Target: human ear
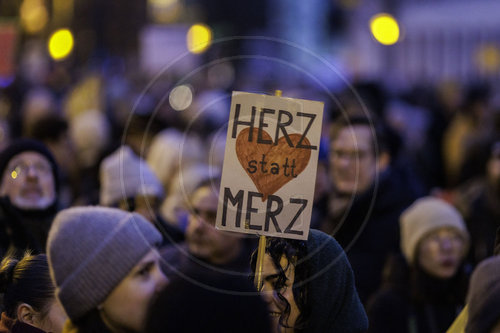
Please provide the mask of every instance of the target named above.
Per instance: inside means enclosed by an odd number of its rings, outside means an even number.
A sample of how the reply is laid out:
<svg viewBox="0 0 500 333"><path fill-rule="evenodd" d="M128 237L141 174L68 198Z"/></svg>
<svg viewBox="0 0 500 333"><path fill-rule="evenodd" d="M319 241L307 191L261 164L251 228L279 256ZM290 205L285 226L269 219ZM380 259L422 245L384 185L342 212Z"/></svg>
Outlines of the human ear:
<svg viewBox="0 0 500 333"><path fill-rule="evenodd" d="M389 153L385 152L381 152L378 157L377 160L377 166L379 170L379 172L386 170L389 165L391 161L391 157L390 157Z"/></svg>
<svg viewBox="0 0 500 333"><path fill-rule="evenodd" d="M34 324L34 323L36 312L29 304L23 303L18 306L17 311L17 319L22 322L32 325Z"/></svg>

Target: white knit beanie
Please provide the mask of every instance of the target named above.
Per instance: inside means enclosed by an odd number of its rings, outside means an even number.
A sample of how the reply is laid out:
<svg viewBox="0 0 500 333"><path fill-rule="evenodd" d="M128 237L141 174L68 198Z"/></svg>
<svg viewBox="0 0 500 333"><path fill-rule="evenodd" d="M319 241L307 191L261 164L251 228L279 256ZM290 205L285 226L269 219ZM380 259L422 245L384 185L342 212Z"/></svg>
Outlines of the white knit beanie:
<svg viewBox="0 0 500 333"><path fill-rule="evenodd" d="M161 242L162 237L152 224L136 213L130 213L114 208L88 206L65 209L58 213L50 230L47 243L47 250L49 266L51 277L56 289L56 295L70 319L75 320L80 318L103 302L112 291L128 274L132 269L147 253Z"/></svg>
<svg viewBox="0 0 500 333"><path fill-rule="evenodd" d="M153 196L163 200L164 193L162 185L145 161L139 157L127 146L122 146L117 150L102 161L100 168L100 181L101 185L100 194L100 204L106 206L110 206L117 203L122 199L132 198L138 195Z"/></svg>
<svg viewBox="0 0 500 333"><path fill-rule="evenodd" d="M459 233L466 243L466 250L468 247L469 235L462 217L458 211L453 206L442 200L434 197L424 197L416 201L401 214L400 218L401 246L403 253L409 263L413 264L415 259L418 242L428 233L436 229L444 227L450 227L455 229Z"/></svg>

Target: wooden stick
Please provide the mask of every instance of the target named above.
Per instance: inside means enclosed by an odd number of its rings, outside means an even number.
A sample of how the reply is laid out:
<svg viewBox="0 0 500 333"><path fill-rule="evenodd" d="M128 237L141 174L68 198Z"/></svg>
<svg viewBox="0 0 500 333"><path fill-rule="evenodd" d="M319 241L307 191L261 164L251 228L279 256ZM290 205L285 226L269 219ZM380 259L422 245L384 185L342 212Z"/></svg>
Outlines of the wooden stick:
<svg viewBox="0 0 500 333"><path fill-rule="evenodd" d="M264 258L266 246L266 236L261 235L259 238L258 252L255 273L255 279L254 281L256 289L259 291L262 289L263 285L263 281L262 277Z"/></svg>
<svg viewBox="0 0 500 333"><path fill-rule="evenodd" d="M468 306L466 305L462 311L457 317L450 327L446 332L447 333L461 333L465 332L465 327L467 323L468 319Z"/></svg>
<svg viewBox="0 0 500 333"><path fill-rule="evenodd" d="M259 238L259 242L258 249L256 266L255 270L255 274L254 283L257 290L259 291L262 289L263 285L263 281L262 277L264 258L266 246L266 236L262 235ZM282 91L280 90L275 90L275 96L281 97L282 95Z"/></svg>

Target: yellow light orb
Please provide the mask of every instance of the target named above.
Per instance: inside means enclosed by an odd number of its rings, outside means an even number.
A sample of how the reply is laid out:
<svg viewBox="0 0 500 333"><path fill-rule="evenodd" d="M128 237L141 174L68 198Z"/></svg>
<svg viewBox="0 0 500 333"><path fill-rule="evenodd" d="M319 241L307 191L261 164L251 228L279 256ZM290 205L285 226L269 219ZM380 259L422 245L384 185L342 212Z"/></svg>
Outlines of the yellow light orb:
<svg viewBox="0 0 500 333"><path fill-rule="evenodd" d="M66 29L59 29L53 33L49 39L48 47L51 57L55 60L61 60L67 57L71 52L73 48L74 44L73 36L70 30Z"/></svg>
<svg viewBox="0 0 500 333"><path fill-rule="evenodd" d="M211 29L207 26L202 24L195 24L188 30L187 37L187 44L188 50L192 53L197 54L201 53L205 51L210 47L212 39L212 33Z"/></svg>
<svg viewBox="0 0 500 333"><path fill-rule="evenodd" d="M20 8L20 13L21 23L27 33L33 34L41 31L47 25L48 21L48 13L47 9L44 4L41 0L24 0Z"/></svg>
<svg viewBox="0 0 500 333"><path fill-rule="evenodd" d="M487 44L482 46L476 51L475 60L477 65L479 69L490 73L498 72L500 69L500 50L498 46L493 44Z"/></svg>
<svg viewBox="0 0 500 333"><path fill-rule="evenodd" d="M394 17L388 14L384 13L380 13L372 17L370 21L370 26L371 32L374 38L380 43L384 45L390 45L394 44L399 40L400 34L400 29L398 23Z"/></svg>
<svg viewBox="0 0 500 333"><path fill-rule="evenodd" d="M11 174L12 179L16 179L18 175L16 171L12 171Z"/></svg>
<svg viewBox="0 0 500 333"><path fill-rule="evenodd" d="M148 0L148 4L157 7L168 7L178 2L178 0Z"/></svg>

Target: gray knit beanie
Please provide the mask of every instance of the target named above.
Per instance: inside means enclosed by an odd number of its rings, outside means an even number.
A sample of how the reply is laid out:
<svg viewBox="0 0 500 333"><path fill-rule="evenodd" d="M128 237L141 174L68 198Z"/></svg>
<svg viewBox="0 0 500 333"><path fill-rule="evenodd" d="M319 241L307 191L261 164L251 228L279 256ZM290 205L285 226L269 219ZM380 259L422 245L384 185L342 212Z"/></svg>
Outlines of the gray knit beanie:
<svg viewBox="0 0 500 333"><path fill-rule="evenodd" d="M162 184L145 161L138 156L127 146L122 146L103 160L100 166L100 180L101 184L100 197L100 204L106 206L110 206L117 203L122 199L132 198L138 195L153 196L163 200L164 193Z"/></svg>
<svg viewBox="0 0 500 333"><path fill-rule="evenodd" d="M151 223L138 214L126 212L118 209L90 206L71 208L61 211L56 217L48 236L47 251L51 277L56 288L56 295L70 319L77 320L104 301L111 292L131 270L153 247L161 242L161 236Z"/></svg>
<svg viewBox="0 0 500 333"><path fill-rule="evenodd" d="M469 288L467 299L469 306L468 320L465 333L489 333L493 327L500 319L500 257L496 256L487 259L481 262L474 271L471 278Z"/></svg>
<svg viewBox="0 0 500 333"><path fill-rule="evenodd" d="M416 201L401 214L400 218L401 248L405 257L410 264L414 263L418 242L428 233L436 229L444 227L450 227L457 230L466 243L465 252L468 248L469 235L462 217L458 211L453 206L442 200L434 197L424 197Z"/></svg>

